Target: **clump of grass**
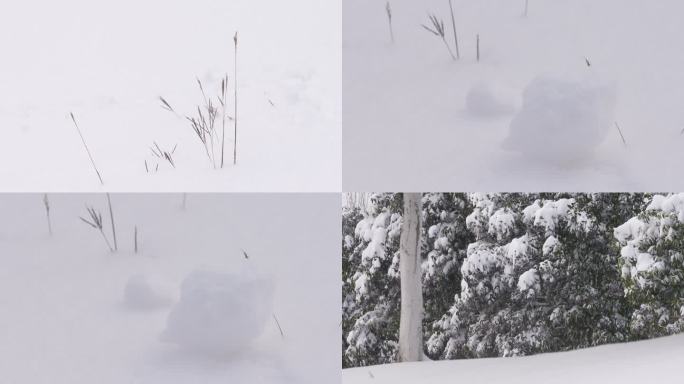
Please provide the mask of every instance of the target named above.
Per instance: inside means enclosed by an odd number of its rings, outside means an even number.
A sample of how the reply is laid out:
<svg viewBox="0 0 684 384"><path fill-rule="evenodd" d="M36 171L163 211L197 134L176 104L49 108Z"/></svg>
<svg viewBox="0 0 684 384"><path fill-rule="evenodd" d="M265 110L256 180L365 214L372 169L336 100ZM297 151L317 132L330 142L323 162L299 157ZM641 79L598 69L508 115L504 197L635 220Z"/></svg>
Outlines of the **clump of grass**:
<svg viewBox="0 0 684 384"><path fill-rule="evenodd" d="M47 194L44 194L43 199L44 206L46 211L47 224L48 226L49 234L51 237L53 233L52 229L50 213L50 205L49 201L48 196Z"/></svg>
<svg viewBox="0 0 684 384"><path fill-rule="evenodd" d="M176 151L177 145L175 145L170 151L162 149L157 143L156 141L153 141L153 144L150 149L153 155L158 158L166 161L175 169L175 163L173 159L173 155ZM158 168L158 163L157 166ZM146 167L147 169L147 164Z"/></svg>
<svg viewBox="0 0 684 384"><path fill-rule="evenodd" d="M449 0L449 4L451 16L454 39L456 55L456 59L460 59L460 54L458 40L457 31L455 22L455 18L452 4L452 0Z"/></svg>
<svg viewBox="0 0 684 384"><path fill-rule="evenodd" d="M87 219L83 217L79 217L82 221L90 226L94 229L98 230L102 236L110 252L115 252L111 245L105 233L104 232L102 216L100 212L96 210L92 207L86 206L86 208L88 215Z"/></svg>
<svg viewBox="0 0 684 384"><path fill-rule="evenodd" d="M91 163L96 173L101 184L102 185L104 185L103 180L99 171L95 163L91 153L86 143L82 133L75 119L74 115L71 111L70 115L73 122L80 137L84 147L87 153Z"/></svg>
<svg viewBox="0 0 684 384"><path fill-rule="evenodd" d="M222 158L218 158L216 154L216 146L220 145L222 146L220 155L222 156L225 135L219 138L219 133L217 130L217 123L220 105L224 120L225 118L225 107L226 103L225 98L227 86L227 77L222 80L221 87L221 91L218 96L218 102L207 96L201 80L196 79L203 101L203 106L196 106L195 110L196 114L192 116L185 116L185 118L190 124L192 130L203 145L204 151L212 166L215 169L222 165ZM172 156L175 149L168 151L162 150L155 142L153 147L151 147L152 153L158 158L166 160L175 168L175 163ZM180 116L166 99L159 97L162 108L180 117Z"/></svg>
<svg viewBox="0 0 684 384"><path fill-rule="evenodd" d="M389 1L386 2L386 6L385 8L388 20L390 36L391 38L391 42L394 43L394 38L392 22L392 11L391 6Z"/></svg>
<svg viewBox="0 0 684 384"><path fill-rule="evenodd" d="M445 35L445 29L443 20L439 19L433 14L428 14L428 16L431 26L428 26L422 23L422 27L426 30L442 40L449 53L453 60L457 60L453 53L449 45L446 40Z"/></svg>

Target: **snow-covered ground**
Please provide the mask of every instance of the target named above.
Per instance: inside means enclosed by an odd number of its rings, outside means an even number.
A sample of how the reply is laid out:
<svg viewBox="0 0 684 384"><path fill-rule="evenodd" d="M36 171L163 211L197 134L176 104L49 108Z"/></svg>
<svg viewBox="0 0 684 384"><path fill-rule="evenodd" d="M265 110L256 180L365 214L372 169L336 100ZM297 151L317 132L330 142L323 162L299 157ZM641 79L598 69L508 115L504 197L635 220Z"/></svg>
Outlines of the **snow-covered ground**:
<svg viewBox="0 0 684 384"><path fill-rule="evenodd" d="M680 15L684 10L682 1L599 0L553 1L529 0L528 16L524 17L525 0L452 0L461 58L453 61L442 40L422 28L431 12L444 21L446 41L455 52L448 0L390 0L394 40L392 44L385 7L387 0L345 0L343 8L343 185L345 190L502 190L606 191L677 190L684 188L681 167L684 156L684 71L684 52L673 48L684 44ZM475 60L477 35L480 39L480 61ZM625 145L615 124L619 126L626 141Z"/></svg>
<svg viewBox="0 0 684 384"><path fill-rule="evenodd" d="M339 196L333 194L261 195L187 195L184 210L182 194L111 195L115 218L119 251L111 254L100 234L79 220L87 203L102 212L106 235L112 243L105 195L49 195L53 235L49 235L41 194L0 195L0 383L10 383L335 383L340 378L339 261ZM133 234L136 225L139 233L139 253L134 253ZM284 334L284 338L270 315L275 314ZM218 341L231 341L232 345L218 346Z"/></svg>
<svg viewBox="0 0 684 384"><path fill-rule="evenodd" d="M639 342L603 346L568 352L545 354L527 357L480 359L392 364L343 370L343 384L371 383L376 384L399 384L406 383L439 384L454 382L524 384L534 383L557 384L572 384L579 383L594 384L615 383L628 384L681 382L684 378L681 367L684 362L684 336L679 335Z"/></svg>
<svg viewBox="0 0 684 384"><path fill-rule="evenodd" d="M30 0L6 6L0 14L0 157L0 190L7 191L263 191L340 191L341 177L341 14L339 2L311 0L247 0L149 1ZM212 169L201 144L186 121L161 108L158 96L163 96L181 116L196 114L196 106L204 103L195 78L201 80L208 96L217 95L222 76L228 73L228 115L233 116L234 64L234 33L239 30L237 62L238 92L238 166L232 166L233 126L229 120L226 132L226 167L219 171ZM105 182L101 187L68 113L73 112ZM177 145L174 157L176 168L152 156L150 148L155 141L168 152ZM145 171L145 161L149 162L150 174Z"/></svg>

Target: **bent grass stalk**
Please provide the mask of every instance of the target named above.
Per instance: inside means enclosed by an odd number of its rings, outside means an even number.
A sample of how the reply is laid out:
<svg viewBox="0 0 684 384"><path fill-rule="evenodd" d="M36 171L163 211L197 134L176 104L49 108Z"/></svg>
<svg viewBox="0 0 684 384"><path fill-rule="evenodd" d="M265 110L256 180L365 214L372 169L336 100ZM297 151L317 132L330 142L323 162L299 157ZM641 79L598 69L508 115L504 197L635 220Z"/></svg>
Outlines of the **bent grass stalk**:
<svg viewBox="0 0 684 384"><path fill-rule="evenodd" d="M450 55L455 62L456 58L453 53L447 42L445 37L445 33L444 22L436 17L434 14L427 14L432 27L429 27L424 24L420 25L425 29L442 40Z"/></svg>
<svg viewBox="0 0 684 384"><path fill-rule="evenodd" d="M80 137L84 147L87 153L91 163L96 173L101 184L102 185L104 185L103 180L99 171L95 164L94 160L90 151L86 143L83 135L75 119L74 114L70 111L70 115L73 122Z"/></svg>
<svg viewBox="0 0 684 384"><path fill-rule="evenodd" d="M100 232L110 252L115 252L111 245L104 232L102 216L100 212L91 207L86 206L87 211L89 216L89 220L83 217L79 217L82 221Z"/></svg>

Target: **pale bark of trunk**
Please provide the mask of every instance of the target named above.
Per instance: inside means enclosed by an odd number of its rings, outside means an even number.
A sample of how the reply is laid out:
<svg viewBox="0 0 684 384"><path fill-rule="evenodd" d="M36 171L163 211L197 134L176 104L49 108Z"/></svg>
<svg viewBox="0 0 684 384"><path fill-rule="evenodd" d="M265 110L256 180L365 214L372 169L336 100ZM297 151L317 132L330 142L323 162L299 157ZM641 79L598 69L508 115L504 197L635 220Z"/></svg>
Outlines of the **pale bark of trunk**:
<svg viewBox="0 0 684 384"><path fill-rule="evenodd" d="M423 305L420 255L419 251L420 230L421 222L420 217L421 193L404 193L404 215L402 221L400 244L401 309L399 347L399 360L403 362L410 361L420 361L423 357L422 322L423 318Z"/></svg>

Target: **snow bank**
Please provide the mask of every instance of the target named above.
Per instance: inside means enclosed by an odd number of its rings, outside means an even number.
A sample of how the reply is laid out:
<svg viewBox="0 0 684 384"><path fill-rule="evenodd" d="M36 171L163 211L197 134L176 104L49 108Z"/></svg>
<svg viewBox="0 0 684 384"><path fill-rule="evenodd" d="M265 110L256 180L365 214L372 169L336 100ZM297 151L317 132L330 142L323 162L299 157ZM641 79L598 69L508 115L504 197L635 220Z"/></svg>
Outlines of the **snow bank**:
<svg viewBox="0 0 684 384"><path fill-rule="evenodd" d="M608 345L565 352L541 354L533 356L513 358L462 359L458 360L412 362L346 369L342 369L342 383L349 384L409 384L478 383L492 383L523 384L537 383L574 384L578 383L589 384L619 383L623 384L668 383L681 382L681 362L684 351L684 334L645 341Z"/></svg>
<svg viewBox="0 0 684 384"><path fill-rule="evenodd" d="M521 153L531 158L544 160L562 164L576 161L592 155L597 146L601 144L614 123L614 112L616 100L616 87L613 83L604 81L591 75L580 80L571 80L549 77L541 77L534 80L528 85L523 94L523 104L521 109L511 122L509 135L503 143L503 148Z"/></svg>
<svg viewBox="0 0 684 384"><path fill-rule="evenodd" d="M274 280L249 271L237 274L205 271L194 271L188 275L182 283L180 300L168 316L166 329L161 336L162 341L172 343L189 350L208 353L232 353L243 349L252 341L261 334L272 313L274 290Z"/></svg>
<svg viewBox="0 0 684 384"><path fill-rule="evenodd" d="M509 91L501 87L496 87L491 84L484 82L480 82L471 87L466 96L466 109L468 113L474 116L485 117L497 117L515 112L515 99Z"/></svg>
<svg viewBox="0 0 684 384"><path fill-rule="evenodd" d="M137 309L152 309L169 306L175 301L176 297L175 291L172 286L162 279L156 276L150 276L142 274L135 274L128 279L124 289L124 302L129 307Z"/></svg>

